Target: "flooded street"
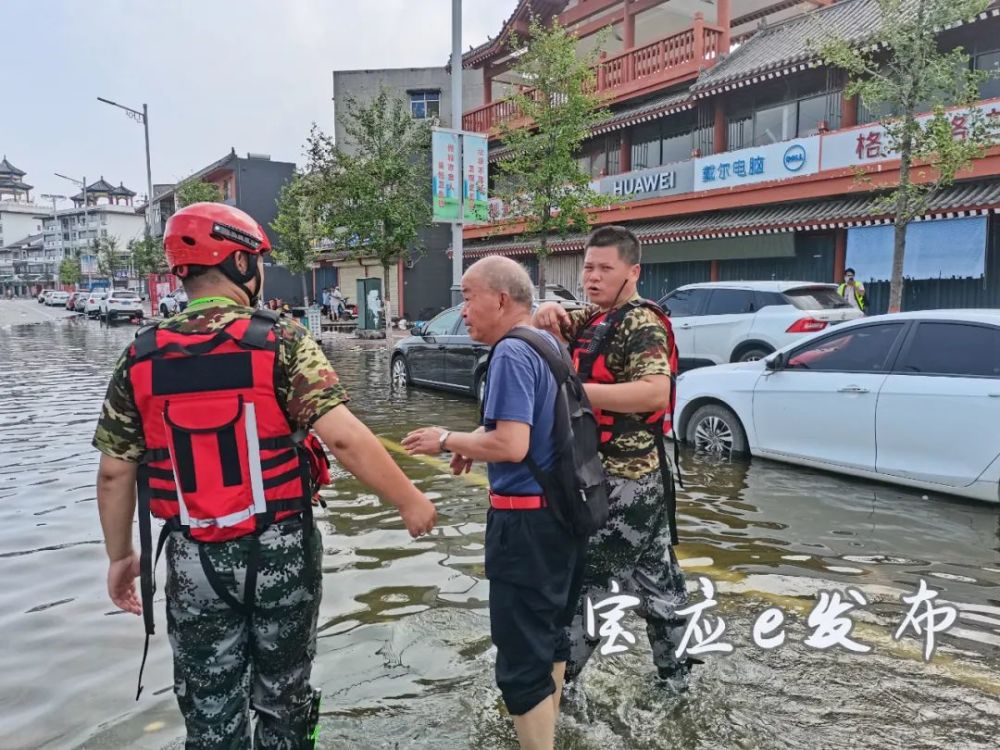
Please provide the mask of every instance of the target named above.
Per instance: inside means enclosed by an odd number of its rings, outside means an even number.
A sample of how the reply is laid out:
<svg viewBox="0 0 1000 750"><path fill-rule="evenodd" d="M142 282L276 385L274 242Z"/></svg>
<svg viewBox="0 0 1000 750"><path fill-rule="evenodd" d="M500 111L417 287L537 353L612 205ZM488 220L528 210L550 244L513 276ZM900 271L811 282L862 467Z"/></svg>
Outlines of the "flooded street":
<svg viewBox="0 0 1000 750"><path fill-rule="evenodd" d="M679 492L680 553L693 591L702 575L713 581L731 655L707 654L686 695L671 698L656 687L643 625L630 615L624 622L638 641L624 656L596 657L586 675L586 699L572 705L559 724L557 748L994 748L1000 708L1000 508L763 462L721 462L686 454L682 459L686 489ZM174 699L161 584L142 700L133 700L143 637L141 619L114 611L104 589L106 567L94 494L97 455L89 442L111 367L135 330L76 320L0 329L0 669L0 748L179 748L183 729ZM443 462L399 457L401 465L438 504L440 525L429 538L411 542L395 512L347 478L325 491L329 508L318 515L325 547L323 604L313 683L324 693L320 748L516 748L513 730L494 684L482 560L486 505L484 474L450 478ZM352 396L351 408L393 447L413 426L435 423L463 430L475 427L476 407L466 399L417 390L388 397L386 353L342 341L327 351ZM868 654L810 648L808 615L820 590L842 592L852 586L869 602L851 612L854 639L873 648ZM909 607L899 597L915 592L922 578L961 614L928 664L911 629L899 642L893 638ZM785 611L786 641L766 651L751 639L755 618L770 606Z"/></svg>

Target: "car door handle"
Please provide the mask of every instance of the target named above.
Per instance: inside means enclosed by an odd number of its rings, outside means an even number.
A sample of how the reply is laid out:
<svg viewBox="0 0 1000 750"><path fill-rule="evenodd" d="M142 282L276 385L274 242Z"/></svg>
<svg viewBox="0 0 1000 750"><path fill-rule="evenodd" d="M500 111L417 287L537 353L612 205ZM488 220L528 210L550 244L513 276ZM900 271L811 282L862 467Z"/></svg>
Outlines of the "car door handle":
<svg viewBox="0 0 1000 750"><path fill-rule="evenodd" d="M1000 393L991 393L987 395L991 398L1000 398Z"/></svg>
<svg viewBox="0 0 1000 750"><path fill-rule="evenodd" d="M683 324L679 324L675 327L682 329L688 329L691 327L690 324L685 323Z"/></svg>
<svg viewBox="0 0 1000 750"><path fill-rule="evenodd" d="M843 393L849 393L858 394L869 393L869 389L854 385L850 385L838 389L838 392Z"/></svg>

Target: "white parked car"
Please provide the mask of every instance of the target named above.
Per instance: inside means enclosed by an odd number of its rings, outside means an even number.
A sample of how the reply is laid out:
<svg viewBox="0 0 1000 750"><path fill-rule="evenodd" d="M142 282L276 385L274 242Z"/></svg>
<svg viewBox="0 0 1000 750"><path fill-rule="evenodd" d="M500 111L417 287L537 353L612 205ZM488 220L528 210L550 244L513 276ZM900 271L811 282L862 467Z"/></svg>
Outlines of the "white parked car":
<svg viewBox="0 0 1000 750"><path fill-rule="evenodd" d="M1000 310L956 310L901 313L849 322L789 346L761 361L729 364L686 372L677 379L676 433L698 449L722 453L742 453L935 491L1000 503Z"/></svg>
<svg viewBox="0 0 1000 750"><path fill-rule="evenodd" d="M182 286L177 288L159 299L159 311L161 316L165 318L184 310L188 302L188 297Z"/></svg>
<svg viewBox="0 0 1000 750"><path fill-rule="evenodd" d="M109 322L117 318L140 318L144 316L141 296L135 291L124 289L116 289L99 301L99 315Z"/></svg>
<svg viewBox="0 0 1000 750"><path fill-rule="evenodd" d="M46 303L48 295L56 290L46 289L41 292L37 297L38 303L42 304Z"/></svg>
<svg viewBox="0 0 1000 750"><path fill-rule="evenodd" d="M95 318L101 313L101 301L107 297L107 290L101 289L91 291L86 301L84 308L84 312L88 317Z"/></svg>
<svg viewBox="0 0 1000 750"><path fill-rule="evenodd" d="M812 282L753 281L749 282L709 282L679 287L658 302L670 314L682 369L732 362L757 360L802 337L844 321L861 317L862 313L838 295L836 285Z"/></svg>
<svg viewBox="0 0 1000 750"><path fill-rule="evenodd" d="M60 306L64 307L69 299L69 292L55 290L48 292L45 297L45 304L49 306Z"/></svg>

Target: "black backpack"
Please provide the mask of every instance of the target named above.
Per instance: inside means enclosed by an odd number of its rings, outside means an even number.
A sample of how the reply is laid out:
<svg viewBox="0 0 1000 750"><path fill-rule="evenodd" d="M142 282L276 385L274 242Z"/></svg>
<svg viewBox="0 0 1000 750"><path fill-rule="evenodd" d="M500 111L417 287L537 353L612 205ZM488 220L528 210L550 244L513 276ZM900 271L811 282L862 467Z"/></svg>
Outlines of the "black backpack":
<svg viewBox="0 0 1000 750"><path fill-rule="evenodd" d="M608 499L604 473L598 449L599 439L597 423L582 384L564 347L560 346L558 351L540 334L532 329L520 327L514 329L501 339L517 339L531 346L547 364L555 379L557 387L554 427L555 461L549 469L543 470L528 456L524 458L537 482L541 485L549 507L559 522L574 536L586 539L602 527L608 519Z"/></svg>

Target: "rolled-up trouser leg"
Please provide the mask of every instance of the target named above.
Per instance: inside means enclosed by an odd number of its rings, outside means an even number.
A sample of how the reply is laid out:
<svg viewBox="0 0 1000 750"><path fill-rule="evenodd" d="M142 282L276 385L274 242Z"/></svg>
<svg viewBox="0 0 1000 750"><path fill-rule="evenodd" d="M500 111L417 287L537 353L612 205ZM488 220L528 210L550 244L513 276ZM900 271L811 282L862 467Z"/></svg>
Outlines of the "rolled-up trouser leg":
<svg viewBox="0 0 1000 750"><path fill-rule="evenodd" d="M552 678L553 664L566 656L564 629L572 599L570 593L581 545L567 534L546 508L537 510L489 512L486 536L486 572L490 582L489 601L492 639L497 648L496 680L511 715L522 715L553 694L556 686Z"/></svg>

